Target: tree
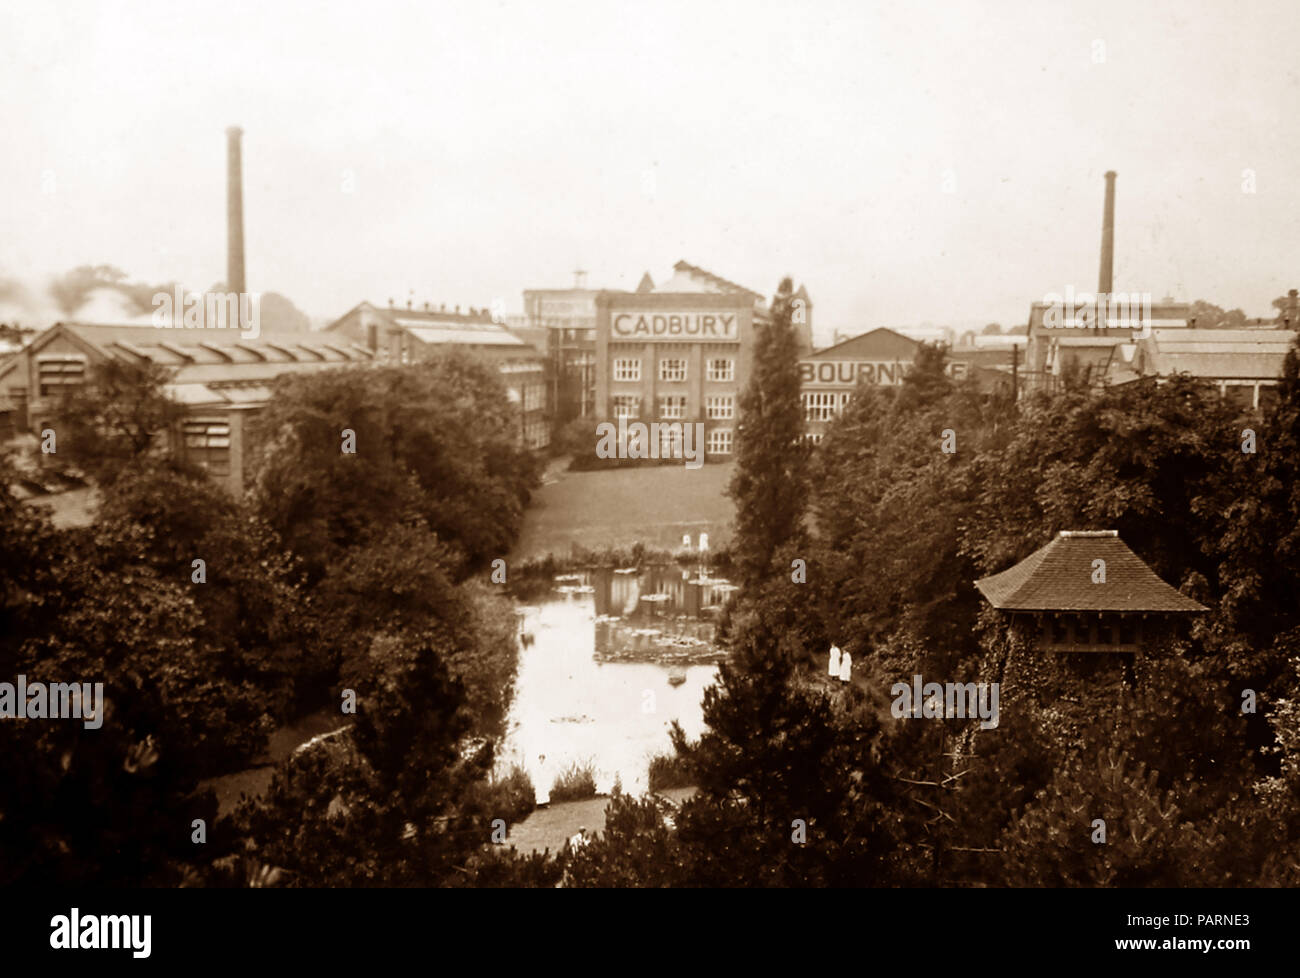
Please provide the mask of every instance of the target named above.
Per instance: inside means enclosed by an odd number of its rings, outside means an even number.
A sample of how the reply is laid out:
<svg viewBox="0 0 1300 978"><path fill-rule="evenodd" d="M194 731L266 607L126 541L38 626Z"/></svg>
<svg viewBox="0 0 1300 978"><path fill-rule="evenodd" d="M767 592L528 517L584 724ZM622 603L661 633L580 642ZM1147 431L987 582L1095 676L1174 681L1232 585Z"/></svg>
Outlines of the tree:
<svg viewBox="0 0 1300 978"><path fill-rule="evenodd" d="M770 573L774 555L783 544L799 539L806 502L805 452L800 449L803 431L797 337L792 324L792 282L788 277L781 282L771 307L771 320L766 326L758 326L751 379L741 398L735 472L728 491L736 505L736 545L733 549L741 580L752 584Z"/></svg>
<svg viewBox="0 0 1300 978"><path fill-rule="evenodd" d="M1239 308L1227 311L1207 301L1197 300L1192 303L1189 319L1194 321L1196 328L1242 328L1248 324L1248 319L1244 311Z"/></svg>
<svg viewBox="0 0 1300 978"><path fill-rule="evenodd" d="M184 408L166 394L165 385L171 377L171 369L149 362L137 363L110 359L91 366L85 383L65 396L57 411L59 435L57 459L69 460L100 483L109 483L127 469L138 467L149 457L174 458L165 437L182 418Z"/></svg>
<svg viewBox="0 0 1300 978"><path fill-rule="evenodd" d="M490 747L466 748L463 739L470 727L462 687L445 669L448 651L431 642L409 645L391 637L377 636L364 661L356 663L344 680L358 695L355 724L296 752L278 771L265 798L244 807L235 819L236 836L247 837L247 849L262 863L282 871L292 886L426 886L447 884L492 836L491 811L461 809L459 801L485 776L493 758Z"/></svg>
<svg viewBox="0 0 1300 978"><path fill-rule="evenodd" d="M704 717L707 727L697 744L687 744L679 727L672 732L676 750L686 755L700 789L683 805L676 821L685 877L694 886L804 886L881 885L911 878L902 841L907 820L899 815L898 785L885 768L892 749L878 717L879 703L871 702L862 691L851 687L840 701L799 674L793 649L755 617L744 617L738 625L731 658L721 666L718 683L704 692Z"/></svg>
<svg viewBox="0 0 1300 978"><path fill-rule="evenodd" d="M492 366L465 355L455 354L427 362L404 366L337 370L304 376L282 377L258 424L261 448L254 461L253 497L259 513L303 561L309 582L316 583L343 552L394 526L420 521L453 551L457 578L478 570L508 553L521 524L523 511L537 478L537 460L517 444L518 420L505 397L499 374ZM355 455L343 450L346 431L352 432Z"/></svg>
<svg viewBox="0 0 1300 978"><path fill-rule="evenodd" d="M21 674L30 683L102 683L101 723L94 729L77 719L0 721L0 882L126 886L174 884L193 849L189 839L191 818L215 819L215 800L196 788L208 766L255 740L257 709L250 690L224 684L213 676L215 663L196 639L202 624L190 596L179 582L161 577L138 558L147 541L130 526L101 526L62 532L0 487L0 547L3 551L4 627L0 632L0 673L8 683Z"/></svg>
<svg viewBox="0 0 1300 978"><path fill-rule="evenodd" d="M997 323L989 323L982 328L981 335L992 336L1001 335L1003 331L1001 325Z"/></svg>

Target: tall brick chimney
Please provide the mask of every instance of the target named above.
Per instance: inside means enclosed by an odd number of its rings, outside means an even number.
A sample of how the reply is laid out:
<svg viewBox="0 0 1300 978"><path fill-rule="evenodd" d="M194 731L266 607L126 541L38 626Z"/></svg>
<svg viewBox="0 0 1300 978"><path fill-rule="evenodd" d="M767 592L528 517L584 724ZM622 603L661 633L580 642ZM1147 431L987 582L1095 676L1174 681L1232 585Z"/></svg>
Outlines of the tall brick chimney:
<svg viewBox="0 0 1300 978"><path fill-rule="evenodd" d="M228 248L226 290L243 294L246 290L245 279L242 199L241 127L234 126L227 128L227 165L228 173L227 196Z"/></svg>
<svg viewBox="0 0 1300 978"><path fill-rule="evenodd" d="M1115 171L1107 171L1104 176L1106 180L1101 248L1099 284L1098 291L1099 295L1108 295L1112 292L1113 276L1115 183L1117 175Z"/></svg>

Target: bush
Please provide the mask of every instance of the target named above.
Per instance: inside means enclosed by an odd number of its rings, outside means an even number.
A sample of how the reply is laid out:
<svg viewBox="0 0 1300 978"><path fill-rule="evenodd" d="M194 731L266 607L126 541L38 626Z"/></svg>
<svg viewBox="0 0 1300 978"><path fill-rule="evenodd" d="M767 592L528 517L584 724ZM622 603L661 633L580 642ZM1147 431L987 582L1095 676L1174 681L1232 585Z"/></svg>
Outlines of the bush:
<svg viewBox="0 0 1300 978"><path fill-rule="evenodd" d="M659 792L670 789L695 786L694 776L686 757L675 754L656 754L650 761L648 777L649 792Z"/></svg>
<svg viewBox="0 0 1300 978"><path fill-rule="evenodd" d="M489 819L502 818L509 824L517 823L529 815L536 807L536 791L530 779L522 767L515 765L505 774L487 781L475 783L470 789L462 805L484 813Z"/></svg>
<svg viewBox="0 0 1300 978"><path fill-rule="evenodd" d="M579 800L596 796L594 765L590 760L580 764L575 762L557 776L550 793L550 803Z"/></svg>

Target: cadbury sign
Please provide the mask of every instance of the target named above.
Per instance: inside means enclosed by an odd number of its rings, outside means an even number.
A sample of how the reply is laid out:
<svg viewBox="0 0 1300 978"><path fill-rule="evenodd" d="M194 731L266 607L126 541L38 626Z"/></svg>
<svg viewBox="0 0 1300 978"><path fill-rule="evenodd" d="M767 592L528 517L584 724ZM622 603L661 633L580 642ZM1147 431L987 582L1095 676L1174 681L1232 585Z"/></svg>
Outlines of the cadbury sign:
<svg viewBox="0 0 1300 978"><path fill-rule="evenodd" d="M804 360L799 363L801 383L842 387L855 387L860 380L873 385L899 385L912 367L912 363L899 361ZM954 381L965 377L967 365L960 361L948 361L945 371Z"/></svg>
<svg viewBox="0 0 1300 978"><path fill-rule="evenodd" d="M620 339L654 339L735 341L739 339L737 315L731 312L667 313L630 311L614 313L611 318L612 337Z"/></svg>

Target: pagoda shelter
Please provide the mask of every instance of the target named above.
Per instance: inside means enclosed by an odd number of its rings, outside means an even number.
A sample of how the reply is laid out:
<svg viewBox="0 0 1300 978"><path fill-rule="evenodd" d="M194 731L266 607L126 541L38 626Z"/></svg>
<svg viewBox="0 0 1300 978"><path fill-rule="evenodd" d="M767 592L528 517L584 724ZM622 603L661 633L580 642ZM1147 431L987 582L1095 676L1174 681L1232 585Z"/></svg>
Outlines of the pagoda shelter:
<svg viewBox="0 0 1300 978"><path fill-rule="evenodd" d="M1031 664L1063 656L1069 671L1086 676L1098 672L1100 658L1123 664L1123 673L1131 678L1134 663L1166 638L1186 616L1209 610L1162 580L1119 537L1116 530L1061 531L1050 542L1005 571L978 580L974 583L991 607L1008 616L1013 641L1009 652L1026 652ZM1015 668L1016 678L1030 679L1022 670ZM1009 655L1006 666L1020 656Z"/></svg>

